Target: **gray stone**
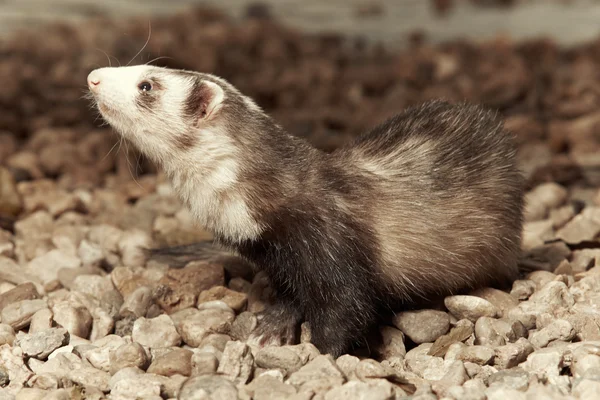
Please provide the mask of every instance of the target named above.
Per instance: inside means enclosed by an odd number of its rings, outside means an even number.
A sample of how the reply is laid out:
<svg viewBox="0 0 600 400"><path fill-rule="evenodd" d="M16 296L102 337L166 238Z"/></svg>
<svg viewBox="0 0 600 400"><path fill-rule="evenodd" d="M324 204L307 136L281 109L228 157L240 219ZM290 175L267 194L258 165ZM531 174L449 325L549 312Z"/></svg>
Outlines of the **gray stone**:
<svg viewBox="0 0 600 400"><path fill-rule="evenodd" d="M177 320L176 325L178 330L181 334L183 341L190 346L194 347L198 347L204 338L213 333L220 333L225 334L229 332L231 325L234 320L235 316L234 312L230 309L225 310L218 308L210 308L202 310L197 310L191 309L185 318ZM176 314L184 312L188 313L188 310L183 310L173 315L172 318L177 319Z"/></svg>
<svg viewBox="0 0 600 400"><path fill-rule="evenodd" d="M35 299L33 300L24 300L13 303L5 307L1 312L1 319L4 324L10 325L13 329L18 330L25 328L29 325L34 314L40 310L48 307L46 301L41 299Z"/></svg>
<svg viewBox="0 0 600 400"><path fill-rule="evenodd" d="M415 343L418 344L430 342L434 342L439 337L447 333L450 327L450 318L447 313L435 310L422 310L418 311L409 311L398 313L392 320L393 324L399 329Z"/></svg>
<svg viewBox="0 0 600 400"><path fill-rule="evenodd" d="M253 313L249 312L243 312L237 316L231 325L230 332L231 337L237 340L244 341L248 340L252 331L256 328L257 324L257 317Z"/></svg>
<svg viewBox="0 0 600 400"><path fill-rule="evenodd" d="M510 294L518 300L527 300L535 291L536 287L536 283L530 280L515 280L513 284Z"/></svg>
<svg viewBox="0 0 600 400"><path fill-rule="evenodd" d="M252 373L254 359L249 347L244 343L236 341L229 341L226 346L219 364L217 372L224 375L237 384L245 384L248 380Z"/></svg>
<svg viewBox="0 0 600 400"><path fill-rule="evenodd" d="M3 323L1 324L0 325L0 346L7 344L10 346L12 346L16 337L15 338L15 333L13 328L10 325Z"/></svg>
<svg viewBox="0 0 600 400"><path fill-rule="evenodd" d="M175 327L174 323L169 316L163 314L155 318L150 319L142 318L137 319L134 324L132 334L132 338L134 341L151 348L178 346L181 342L181 338Z"/></svg>
<svg viewBox="0 0 600 400"><path fill-rule="evenodd" d="M508 369L516 366L525 361L530 354L533 353L534 349L530 342L527 339L521 338L514 343L510 343L496 348L495 351L494 365L502 369Z"/></svg>
<svg viewBox="0 0 600 400"><path fill-rule="evenodd" d="M341 386L333 388L325 394L324 399L329 400L391 400L395 399L395 393L392 384L384 380L369 381L371 382L350 381Z"/></svg>
<svg viewBox="0 0 600 400"><path fill-rule="evenodd" d="M201 351L200 352L196 352L192 355L191 362L192 369L191 374L192 376L211 375L216 373L219 365L219 360L213 353Z"/></svg>
<svg viewBox="0 0 600 400"><path fill-rule="evenodd" d="M236 387L231 381L219 376L200 376L188 379L182 386L179 395L178 400L197 400L201 399L214 400L223 400L238 399L238 391Z"/></svg>
<svg viewBox="0 0 600 400"><path fill-rule="evenodd" d="M135 367L141 369L145 369L150 361L142 345L136 342L124 344L109 353L110 367L109 371L111 375L113 375L120 370L131 367Z"/></svg>
<svg viewBox="0 0 600 400"><path fill-rule="evenodd" d="M499 371L489 377L488 381L489 387L496 386L513 389L521 391L526 391L529 385L530 376L527 372L520 368L514 368L507 370Z"/></svg>
<svg viewBox="0 0 600 400"><path fill-rule="evenodd" d="M452 315L459 319L467 319L474 322L479 318L485 316L494 318L499 316L500 312L493 304L486 300L475 296L460 295L454 296L446 297L444 303Z"/></svg>
<svg viewBox="0 0 600 400"><path fill-rule="evenodd" d="M42 360L47 358L50 353L69 342L69 333L63 328L53 328L31 334L26 334L20 331L17 335L15 344L19 346L23 351L24 354L30 357L34 357Z"/></svg>
<svg viewBox="0 0 600 400"><path fill-rule="evenodd" d="M381 343L375 349L376 352L381 358L386 359L397 357L403 358L406 354L406 350L404 342L404 334L398 329L388 326L380 326L379 329L381 336Z"/></svg>
<svg viewBox="0 0 600 400"><path fill-rule="evenodd" d="M529 339L531 344L536 348L546 347L550 342L556 340L569 341L573 339L576 333L572 325L567 320L556 320L539 331L531 333Z"/></svg>
<svg viewBox="0 0 600 400"><path fill-rule="evenodd" d="M511 324L506 321L487 317L483 317L478 319L475 325L475 329L476 343L482 345L486 345L494 347L504 345L507 343L512 342L516 340L516 335L512 328Z"/></svg>
<svg viewBox="0 0 600 400"><path fill-rule="evenodd" d="M475 345L473 346L466 346L462 349L458 355L457 359L462 361L475 363L480 365L484 365L489 364L493 361L495 355L494 350L485 346L481 346Z"/></svg>
<svg viewBox="0 0 600 400"><path fill-rule="evenodd" d="M89 311L83 306L66 301L62 301L53 305L52 309L54 321L58 324L63 327L72 335L84 338L88 337L91 331L93 319Z"/></svg>
<svg viewBox="0 0 600 400"><path fill-rule="evenodd" d="M344 375L334 362L330 355L320 355L295 372L288 378L287 383L300 387L300 391L311 390L311 389L320 391L329 390L333 387L339 386L343 384L345 380Z"/></svg>
<svg viewBox="0 0 600 400"><path fill-rule="evenodd" d="M268 369L283 369L288 375L293 372L297 371L303 364L299 356L293 351L286 346L280 347L267 346L259 350L256 355L255 360L257 366Z"/></svg>
<svg viewBox="0 0 600 400"><path fill-rule="evenodd" d="M180 348L175 348L164 354L154 358L147 371L149 373L165 376L171 376L175 375L190 376L192 372L192 365L191 360L193 352L189 350Z"/></svg>
<svg viewBox="0 0 600 400"><path fill-rule="evenodd" d="M53 318L53 314L51 310L47 308L43 308L35 313L32 317L30 324L29 331L30 334L46 330L52 328Z"/></svg>

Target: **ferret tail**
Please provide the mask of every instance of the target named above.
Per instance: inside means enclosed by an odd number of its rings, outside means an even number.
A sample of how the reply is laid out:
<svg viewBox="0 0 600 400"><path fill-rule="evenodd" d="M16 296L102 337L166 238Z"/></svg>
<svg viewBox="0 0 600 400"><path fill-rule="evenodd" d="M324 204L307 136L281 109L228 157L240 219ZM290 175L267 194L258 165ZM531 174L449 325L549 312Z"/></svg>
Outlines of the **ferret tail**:
<svg viewBox="0 0 600 400"><path fill-rule="evenodd" d="M147 249L147 258L153 260L167 264L173 268L182 268L192 261L218 261L224 258L235 257L232 253L225 249L220 248L217 244L212 241L203 241L184 245Z"/></svg>
<svg viewBox="0 0 600 400"><path fill-rule="evenodd" d="M147 259L156 261L166 264L172 268L183 268L191 262L197 261L221 264L224 268L229 277L240 277L251 281L254 274L254 269L252 264L230 251L221 247L216 243L212 241L203 241L185 245L148 249L146 251Z"/></svg>

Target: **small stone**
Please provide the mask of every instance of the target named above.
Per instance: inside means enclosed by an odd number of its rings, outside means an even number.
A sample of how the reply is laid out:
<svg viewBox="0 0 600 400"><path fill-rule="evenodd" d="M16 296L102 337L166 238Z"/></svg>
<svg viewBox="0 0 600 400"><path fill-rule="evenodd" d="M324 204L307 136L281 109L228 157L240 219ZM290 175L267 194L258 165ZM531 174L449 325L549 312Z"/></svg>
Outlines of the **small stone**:
<svg viewBox="0 0 600 400"><path fill-rule="evenodd" d="M110 389L109 383L110 379L110 375L106 372L99 370L95 368L83 365L79 367L74 369L67 374L68 379L82 386L89 386L98 388L104 392L108 392Z"/></svg>
<svg viewBox="0 0 600 400"><path fill-rule="evenodd" d="M433 342L441 336L447 333L450 327L450 318L447 313L435 310L422 310L418 311L412 311L402 312L395 315L392 321L394 325L410 338L413 342L417 344Z"/></svg>
<svg viewBox="0 0 600 400"><path fill-rule="evenodd" d="M46 330L52 328L53 314L51 310L47 308L45 308L38 311L33 315L31 320L29 329L28 333L35 333Z"/></svg>
<svg viewBox="0 0 600 400"><path fill-rule="evenodd" d="M136 267L139 266L144 266L146 261L146 255L145 250L153 247L153 243L150 234L142 230L136 229L131 229L123 233L123 235L118 243L118 250L122 257L123 265Z"/></svg>
<svg viewBox="0 0 600 400"><path fill-rule="evenodd" d="M219 365L219 361L215 355L211 353L207 352L196 352L192 355L191 362L192 369L191 376L212 375L216 373Z"/></svg>
<svg viewBox="0 0 600 400"><path fill-rule="evenodd" d="M197 300L200 293L215 286L224 286L224 271L223 266L219 264L200 262L192 262L182 269L169 269L166 274L159 282L158 296L155 301L169 314L183 309L196 306Z"/></svg>
<svg viewBox="0 0 600 400"><path fill-rule="evenodd" d="M443 357L446 353L447 349L454 343L459 342L463 342L473 335L474 331L474 325L470 320L465 319L457 322L456 326L451 329L449 333L440 337L434 342L429 351L428 354L432 356Z"/></svg>
<svg viewBox="0 0 600 400"><path fill-rule="evenodd" d="M228 311L215 308L208 308L210 309L201 310L189 309L193 312L177 323L177 328L184 342L190 346L194 347L198 347L204 338L213 333L225 333L229 332L231 324L236 316L230 308ZM187 312L187 310L181 310L180 312ZM176 318L174 313L173 317Z"/></svg>
<svg viewBox="0 0 600 400"><path fill-rule="evenodd" d="M84 267L88 267L92 272L94 269L94 267L99 267L105 259L106 257L105 253L101 247L95 243L85 239L82 239L78 247L77 251L77 255L81 260Z"/></svg>
<svg viewBox="0 0 600 400"><path fill-rule="evenodd" d="M576 384L573 388L572 394L575 398L582 399L592 399L597 397L600 392L600 382L596 380L588 379L583 379Z"/></svg>
<svg viewBox="0 0 600 400"><path fill-rule="evenodd" d="M508 388L517 390L522 391L526 391L529 385L529 374L520 368L511 368L513 369L500 371L490 376L488 382L490 387L496 386Z"/></svg>
<svg viewBox="0 0 600 400"><path fill-rule="evenodd" d="M595 371L600 372L600 346L591 344L584 344L573 351L572 362L570 368L574 378L580 378L585 376L590 371Z"/></svg>
<svg viewBox="0 0 600 400"><path fill-rule="evenodd" d="M536 286L535 282L528 280L517 280L513 282L513 286L510 294L514 297L519 300L526 300L535 292Z"/></svg>
<svg viewBox="0 0 600 400"><path fill-rule="evenodd" d="M563 352L556 348L546 348L535 351L528 356L526 361L521 364L521 367L526 371L532 374L536 374L541 379L557 378L560 374L560 370L563 366Z"/></svg>
<svg viewBox="0 0 600 400"><path fill-rule="evenodd" d="M252 399L259 400L273 400L286 399L296 394L296 390L294 386L285 383L272 376L264 374L254 379L250 384L245 387L245 389L252 397Z"/></svg>
<svg viewBox="0 0 600 400"><path fill-rule="evenodd" d="M450 388L454 386L461 385L469 379L469 378L462 362L458 361L452 361L450 365L447 367L447 371L441 379L437 381L432 384L432 388L435 393L441 396L445 396Z"/></svg>
<svg viewBox="0 0 600 400"><path fill-rule="evenodd" d="M29 325L34 314L41 309L47 308L47 304L45 300L37 299L32 300L26 300L18 301L7 306L1 311L1 319L3 323L11 325L12 329L19 330L24 328Z"/></svg>
<svg viewBox="0 0 600 400"><path fill-rule="evenodd" d="M152 290L147 286L143 286L136 289L126 297L125 297L119 313L121 316L132 314L137 318L146 316L152 302Z"/></svg>
<svg viewBox="0 0 600 400"><path fill-rule="evenodd" d="M534 349L530 342L527 339L521 338L514 343L510 343L496 348L495 351L494 365L502 369L508 369L516 366L525 361L530 354L533 353Z"/></svg>
<svg viewBox="0 0 600 400"><path fill-rule="evenodd" d="M480 297L488 301L496 307L500 312L500 317L505 316L509 310L515 307L519 304L518 300L510 294L500 290L487 287L489 288L485 288L479 289L471 293L472 296Z"/></svg>
<svg viewBox="0 0 600 400"><path fill-rule="evenodd" d="M474 363L481 365L485 365L491 363L494 357L494 350L485 346L465 346L458 355L457 359Z"/></svg>
<svg viewBox="0 0 600 400"><path fill-rule="evenodd" d="M199 376L188 379L181 387L178 400L196 400L200 399L221 400L238 399L238 391L234 383L220 376Z"/></svg>
<svg viewBox="0 0 600 400"><path fill-rule="evenodd" d="M392 384L384 380L369 381L371 382L350 381L341 386L333 388L325 394L324 399L327 400L360 400L365 399L382 400L395 399L395 393Z"/></svg>
<svg viewBox="0 0 600 400"><path fill-rule="evenodd" d="M507 321L495 319L487 317L483 317L478 319L475 325L475 330L476 342L481 345L486 345L494 347L504 345L507 343L512 342L516 340L516 335L512 328L511 324Z"/></svg>
<svg viewBox="0 0 600 400"><path fill-rule="evenodd" d="M110 366L109 371L112 376L117 372L122 369L133 367L141 369L145 369L149 361L148 357L142 345L136 342L124 344L109 353L109 364Z"/></svg>
<svg viewBox="0 0 600 400"><path fill-rule="evenodd" d="M577 244L586 241L595 239L600 232L600 207L585 207L581 213L577 215L556 233L556 237L569 244Z"/></svg>
<svg viewBox="0 0 600 400"><path fill-rule="evenodd" d="M6 168L0 167L0 214L3 214L13 216L17 216L22 211L23 207L22 199L17 189L17 187L12 175Z"/></svg>
<svg viewBox="0 0 600 400"><path fill-rule="evenodd" d="M370 379L385 378L393 375L393 371L392 371L387 368L383 367L380 363L372 359L363 359L355 366L354 373L357 378L363 381Z"/></svg>
<svg viewBox="0 0 600 400"><path fill-rule="evenodd" d="M406 354L406 350L404 342L404 334L399 330L395 328L387 326L381 326L379 329L381 336L381 344L375 349L381 358L386 359L397 357L403 358Z"/></svg>
<svg viewBox="0 0 600 400"><path fill-rule="evenodd" d="M325 391L343 384L345 380L343 373L339 369L330 355L320 355L295 372L288 378L287 383L300 387L300 392L311 390Z"/></svg>
<svg viewBox="0 0 600 400"><path fill-rule="evenodd" d="M223 286L215 286L210 289L203 291L199 294L198 301L198 307L202 303L210 301L218 300L222 301L235 311L238 312L242 311L246 307L247 301L247 294L233 291Z"/></svg>
<svg viewBox="0 0 600 400"><path fill-rule="evenodd" d="M553 281L548 283L532 295L528 301L520 303L517 307L509 311L508 317L513 320L520 320L528 329L532 329L535 325L535 321L538 316L545 313L552 314L560 310L571 308L574 304L574 299L567 286L562 281Z"/></svg>
<svg viewBox="0 0 600 400"><path fill-rule="evenodd" d="M537 289L544 287L548 283L552 281L556 280L556 276L554 273L547 271L534 271L527 275L527 279L533 281L536 285Z"/></svg>
<svg viewBox="0 0 600 400"><path fill-rule="evenodd" d="M0 346L7 344L10 346L12 346L14 342L15 338L15 334L14 330L11 325L3 323L1 323L0 326Z"/></svg>
<svg viewBox="0 0 600 400"><path fill-rule="evenodd" d="M16 286L16 287L1 294L0 295L0 310L2 310L8 305L20 301L24 300L28 300L39 299L40 296L34 284L30 282L28 282Z"/></svg>
<svg viewBox="0 0 600 400"><path fill-rule="evenodd" d="M459 319L468 319L474 323L478 318L486 316L494 318L499 316L500 312L493 304L486 300L475 296L460 295L454 296L446 297L444 303L450 312L452 314Z"/></svg>
<svg viewBox="0 0 600 400"><path fill-rule="evenodd" d="M117 349L126 344L126 340L117 335L108 335L93 342L93 347L86 351L83 351L83 358L87 360L93 367L104 371L109 372L111 367L111 356Z"/></svg>
<svg viewBox="0 0 600 400"><path fill-rule="evenodd" d="M232 338L227 335L223 334L210 334L203 339L199 347L211 346L222 352L224 351L226 345Z"/></svg>
<svg viewBox="0 0 600 400"><path fill-rule="evenodd" d="M69 333L63 328L53 328L31 334L18 333L16 339L15 344L19 346L28 357L34 357L42 360L47 358L49 354L59 347L66 345L69 341Z"/></svg>
<svg viewBox="0 0 600 400"><path fill-rule="evenodd" d="M192 371L192 367L191 360L193 352L187 349L175 348L159 356L155 357L148 369L148 373L151 373L164 376L171 376L175 375L190 376Z"/></svg>
<svg viewBox="0 0 600 400"><path fill-rule="evenodd" d="M285 346L281 347L273 347L269 346L261 349L257 352L255 359L256 365L263 368L272 369L281 369L285 371L287 375L298 370L303 365L301 360L295 352Z"/></svg>
<svg viewBox="0 0 600 400"><path fill-rule="evenodd" d="M525 222L522 231L522 248L527 251L538 248L544 245L545 242L554 238L553 220L548 219L532 222Z"/></svg>
<svg viewBox="0 0 600 400"><path fill-rule="evenodd" d="M229 341L226 346L219 364L217 372L224 375L237 384L245 384L248 380L252 373L254 359L249 347L244 343L236 341Z"/></svg>
<svg viewBox="0 0 600 400"><path fill-rule="evenodd" d="M53 318L55 322L66 329L71 334L79 337L86 338L89 336L92 326L92 317L88 310L85 307L73 304L66 301L56 303L52 308Z"/></svg>
<svg viewBox="0 0 600 400"><path fill-rule="evenodd" d="M529 338L531 344L536 348L546 347L550 342L556 340L569 341L574 338L576 333L572 325L568 321L559 319L551 323L542 329L531 334Z"/></svg>
<svg viewBox="0 0 600 400"><path fill-rule="evenodd" d="M503 400L507 399L516 400L526 400L526 395L522 392L515 389L500 387L496 386L487 389L485 393L487 400Z"/></svg>
<svg viewBox="0 0 600 400"><path fill-rule="evenodd" d="M343 373L348 380L355 378L355 370L361 360L358 357L346 354L339 357L336 361L337 366Z"/></svg>
<svg viewBox="0 0 600 400"><path fill-rule="evenodd" d="M24 269L24 271L39 278L39 280L45 284L57 280L59 270L66 268L77 268L81 266L81 261L75 256L58 249L54 249L31 260Z"/></svg>
<svg viewBox="0 0 600 400"><path fill-rule="evenodd" d="M564 204L568 196L568 192L566 188L558 184L552 182L550 183L544 183L539 185L534 189L526 194L525 199L526 206L524 211L525 221L534 221L546 218L548 215L550 210L558 207Z"/></svg>
<svg viewBox="0 0 600 400"><path fill-rule="evenodd" d="M230 333L231 337L237 340L244 341L248 340L252 331L256 328L257 324L257 317L253 313L245 311L238 315L233 322L231 326Z"/></svg>
<svg viewBox="0 0 600 400"><path fill-rule="evenodd" d="M174 323L169 316L163 314L155 318L150 319L142 318L137 319L134 324L132 334L132 338L134 341L151 348L155 348L177 346L181 343L181 338L175 327Z"/></svg>

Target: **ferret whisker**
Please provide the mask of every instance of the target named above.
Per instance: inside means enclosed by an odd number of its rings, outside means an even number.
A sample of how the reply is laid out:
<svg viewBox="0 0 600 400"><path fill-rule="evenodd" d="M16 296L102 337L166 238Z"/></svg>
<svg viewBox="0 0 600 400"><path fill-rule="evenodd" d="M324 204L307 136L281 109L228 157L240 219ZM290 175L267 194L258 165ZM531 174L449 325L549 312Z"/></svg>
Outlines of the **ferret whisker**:
<svg viewBox="0 0 600 400"><path fill-rule="evenodd" d="M119 142L120 141L115 141L114 145L111 148L107 154L102 158L101 162L105 160L115 148Z"/></svg>
<svg viewBox="0 0 600 400"><path fill-rule="evenodd" d="M161 56L157 57L145 63L145 65L147 65L158 60L163 59L173 59L172 57L164 56Z"/></svg>
<svg viewBox="0 0 600 400"><path fill-rule="evenodd" d="M142 188L141 184L138 182L133 173L131 169L132 165L130 161L128 156L129 154L129 150L127 140L125 143L125 156L128 167L128 169L133 180L140 188Z"/></svg>
<svg viewBox="0 0 600 400"><path fill-rule="evenodd" d="M142 155L142 153L138 151L138 155L136 163L135 172L136 176L138 173L138 169L140 166L140 162Z"/></svg>
<svg viewBox="0 0 600 400"><path fill-rule="evenodd" d="M145 43L138 53L125 65L128 66L129 66L130 63L141 54L148 44L151 36L151 23L149 20L149 32L148 37Z"/></svg>
<svg viewBox="0 0 600 400"><path fill-rule="evenodd" d="M108 61L109 65L109 67L112 67L111 61L109 55L104 51L98 48L95 49L103 53L106 57Z"/></svg>

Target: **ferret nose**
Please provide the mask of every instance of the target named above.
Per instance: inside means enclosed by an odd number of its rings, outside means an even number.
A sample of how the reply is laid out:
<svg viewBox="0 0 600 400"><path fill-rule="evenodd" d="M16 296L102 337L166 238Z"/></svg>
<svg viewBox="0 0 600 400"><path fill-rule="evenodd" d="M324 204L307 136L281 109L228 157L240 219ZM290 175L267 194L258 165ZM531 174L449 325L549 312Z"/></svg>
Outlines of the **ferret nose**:
<svg viewBox="0 0 600 400"><path fill-rule="evenodd" d="M98 75L96 71L92 71L88 76L87 79L88 86L91 90L95 90L97 89L101 82Z"/></svg>

